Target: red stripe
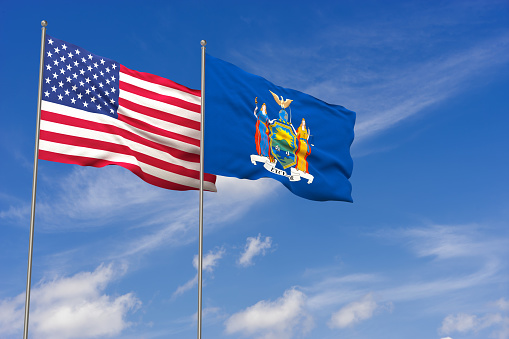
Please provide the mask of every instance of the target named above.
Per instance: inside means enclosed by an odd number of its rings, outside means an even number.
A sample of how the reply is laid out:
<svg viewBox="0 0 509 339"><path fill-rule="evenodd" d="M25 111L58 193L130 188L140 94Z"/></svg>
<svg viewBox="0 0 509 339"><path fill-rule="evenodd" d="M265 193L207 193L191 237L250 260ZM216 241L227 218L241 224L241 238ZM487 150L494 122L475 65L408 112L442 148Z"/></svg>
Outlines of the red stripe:
<svg viewBox="0 0 509 339"><path fill-rule="evenodd" d="M201 97L201 90L194 90L174 82L168 79L155 75L148 73L140 72L133 70L129 69L121 64L120 67L120 72L127 74L142 80L161 85L182 91L196 96Z"/></svg>
<svg viewBox="0 0 509 339"><path fill-rule="evenodd" d="M125 145L121 145L104 141L99 141L94 139L90 139L82 137L72 136L58 133L41 130L40 133L40 139L67 145L85 147L98 150L102 150L114 153L134 156L139 161L148 164L166 171L195 179L199 179L199 171L186 168L182 166L171 163L134 150ZM204 180L209 181L213 180L213 176L204 172Z"/></svg>
<svg viewBox="0 0 509 339"><path fill-rule="evenodd" d="M183 185L165 180L143 172L140 167L129 163L115 162L106 160L84 157L78 156L64 155L57 153L41 150L39 150L39 159L63 163L74 164L84 166L103 167L109 165L117 165L126 168L138 176L143 180L151 184L162 188L182 191L187 190L195 190L200 189ZM211 182L215 184L215 175L214 178Z"/></svg>
<svg viewBox="0 0 509 339"><path fill-rule="evenodd" d="M134 157L139 161L161 169L170 172L195 179L199 179L199 170L192 170L179 165L173 164L140 152L133 150L127 146L113 143L80 137L62 134L41 130L40 133L40 140L44 140L67 145L84 147L93 149L106 151L119 154L129 155ZM207 181L211 179L210 176Z"/></svg>
<svg viewBox="0 0 509 339"><path fill-rule="evenodd" d="M193 112L200 113L201 111L200 105L191 103L187 101L170 96L165 95L155 92L121 81L119 84L119 89L138 95L160 102L166 103L175 106L188 110Z"/></svg>
<svg viewBox="0 0 509 339"><path fill-rule="evenodd" d="M144 106L133 102L119 96L119 106L123 107L141 114L155 118L172 123L189 128L194 129L199 131L201 123L197 121L192 120L166 112Z"/></svg>
<svg viewBox="0 0 509 339"><path fill-rule="evenodd" d="M86 120L67 116L47 111L41 111L41 120L53 122L65 125L73 126L120 136L128 140L142 144L152 148L160 150L173 156L176 158L191 162L199 163L199 154L190 153L164 145L158 143L144 138L139 135L115 126L93 122ZM86 114L95 114L86 112ZM199 139L197 143L199 147ZM153 127L153 126L147 124L148 126ZM169 132L165 131L167 135ZM165 135L165 136L169 137L171 136Z"/></svg>
<svg viewBox="0 0 509 339"><path fill-rule="evenodd" d="M188 136L169 131L149 124L140 120L129 117L119 114L118 116L118 120L137 128L156 134L169 138L200 147L200 140L189 137Z"/></svg>

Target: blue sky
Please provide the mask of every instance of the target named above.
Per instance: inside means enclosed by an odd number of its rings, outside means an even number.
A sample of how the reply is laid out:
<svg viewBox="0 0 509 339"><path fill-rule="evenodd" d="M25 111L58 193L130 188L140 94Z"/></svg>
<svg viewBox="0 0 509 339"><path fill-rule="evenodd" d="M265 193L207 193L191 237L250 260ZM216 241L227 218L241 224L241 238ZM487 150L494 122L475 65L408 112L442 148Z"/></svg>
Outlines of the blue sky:
<svg viewBox="0 0 509 339"><path fill-rule="evenodd" d="M3 3L0 37L4 44L0 58L3 76L0 81L2 123L0 127L0 338L20 338L23 322L40 42L40 20L49 21L47 33L137 70L157 74L192 88L200 87L200 39L208 40L207 52L280 85L296 89L357 112L356 137L351 150L355 168L351 179L354 203L308 201L293 195L276 181L218 178L218 193L205 193L203 338L453 338L509 338L509 179L509 115L509 3L505 1L408 1L268 2L130 1L90 2ZM119 166L99 169L39 161L30 325L31 338L196 338L197 289L195 256L198 252L198 192L171 192L151 186Z"/></svg>

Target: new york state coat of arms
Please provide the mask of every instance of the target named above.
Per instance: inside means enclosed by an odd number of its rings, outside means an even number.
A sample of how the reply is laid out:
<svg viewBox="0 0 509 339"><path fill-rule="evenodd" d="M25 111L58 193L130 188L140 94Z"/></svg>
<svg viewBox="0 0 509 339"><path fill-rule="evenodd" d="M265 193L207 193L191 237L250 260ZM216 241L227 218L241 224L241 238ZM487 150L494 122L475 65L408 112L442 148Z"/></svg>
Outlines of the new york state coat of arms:
<svg viewBox="0 0 509 339"><path fill-rule="evenodd" d="M264 168L274 174L286 177L291 181L298 181L302 178L307 179L307 183L312 184L314 177L309 172L307 158L311 152L311 146L309 139L311 134L303 117L299 127L296 131L286 110L290 105L293 100L283 98L270 91L274 99L281 108L277 119L269 119L267 110L267 106L264 102L259 109L257 99L255 97L255 104L254 115L256 119L255 141L257 154L253 154L250 158L253 165L256 165L258 162L263 163ZM290 170L289 174L287 171L288 167Z"/></svg>

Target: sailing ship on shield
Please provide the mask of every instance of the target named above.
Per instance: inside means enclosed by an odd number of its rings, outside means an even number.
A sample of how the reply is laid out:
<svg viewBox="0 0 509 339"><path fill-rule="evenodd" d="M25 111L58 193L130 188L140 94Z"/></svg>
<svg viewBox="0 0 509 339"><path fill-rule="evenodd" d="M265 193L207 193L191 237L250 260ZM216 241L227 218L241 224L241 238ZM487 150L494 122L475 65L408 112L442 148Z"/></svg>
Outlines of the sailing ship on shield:
<svg viewBox="0 0 509 339"><path fill-rule="evenodd" d="M272 173L288 178L291 181L300 181L302 177L307 180L308 185L313 182L314 176L309 173L307 158L311 152L311 144L309 143L310 131L306 124L304 117L296 131L286 110L290 105L293 100L283 98L270 91L274 99L281 108L277 119L270 119L267 110L267 106L264 102L259 110L256 97L254 114L257 119L255 135L255 141L257 153L250 156L252 164L263 163L264 168ZM286 169L290 169L289 173Z"/></svg>

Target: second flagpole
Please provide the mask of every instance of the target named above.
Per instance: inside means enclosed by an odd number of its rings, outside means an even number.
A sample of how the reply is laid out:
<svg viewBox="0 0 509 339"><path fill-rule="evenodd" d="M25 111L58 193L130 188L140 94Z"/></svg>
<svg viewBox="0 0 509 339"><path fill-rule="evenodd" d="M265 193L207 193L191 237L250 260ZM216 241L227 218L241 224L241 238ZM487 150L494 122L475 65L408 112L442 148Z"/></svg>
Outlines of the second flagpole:
<svg viewBox="0 0 509 339"><path fill-rule="evenodd" d="M201 339L202 321L202 272L203 250L203 189L204 167L204 125L205 103L205 59L206 41L202 39L201 44L202 55L201 56L201 131L200 154L200 182L199 205L199 247L198 270L198 310L197 314L198 324L197 338Z"/></svg>

